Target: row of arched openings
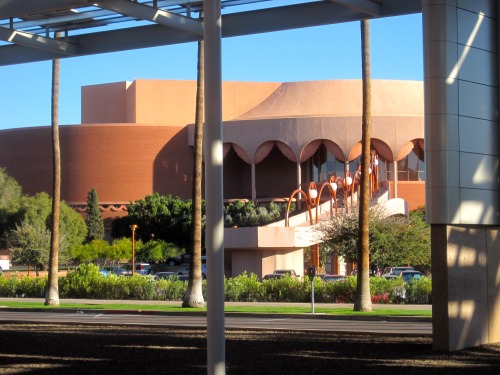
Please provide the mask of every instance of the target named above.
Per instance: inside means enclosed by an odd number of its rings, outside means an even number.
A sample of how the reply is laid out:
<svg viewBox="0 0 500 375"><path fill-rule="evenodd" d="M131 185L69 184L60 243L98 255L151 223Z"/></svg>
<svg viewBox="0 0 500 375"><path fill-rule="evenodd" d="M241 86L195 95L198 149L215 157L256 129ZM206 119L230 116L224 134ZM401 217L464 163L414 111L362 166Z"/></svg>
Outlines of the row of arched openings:
<svg viewBox="0 0 500 375"><path fill-rule="evenodd" d="M302 150L299 161L289 146L279 141L268 141L261 145L254 154L253 161L239 145L232 143L224 143L224 174L225 198L236 198L261 199L283 197L288 196L290 192L299 187L306 189L309 182L328 182L331 176L344 177L347 170L354 175L360 164L361 144L359 143L351 150L347 158L338 145L328 140L316 140L311 142ZM416 139L409 142L399 151L398 155L394 158L392 151L384 142L377 139L372 139L372 149L379 157L379 181L394 181L395 177L400 181L425 181L426 174L423 139Z"/></svg>

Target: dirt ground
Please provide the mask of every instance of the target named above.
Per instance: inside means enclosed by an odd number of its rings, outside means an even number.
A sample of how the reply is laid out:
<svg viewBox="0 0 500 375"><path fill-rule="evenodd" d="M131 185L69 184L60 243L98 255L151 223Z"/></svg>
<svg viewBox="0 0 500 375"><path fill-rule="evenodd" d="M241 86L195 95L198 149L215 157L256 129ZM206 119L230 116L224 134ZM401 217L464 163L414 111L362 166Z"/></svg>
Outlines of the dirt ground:
<svg viewBox="0 0 500 375"><path fill-rule="evenodd" d="M433 351L430 338L406 337L368 336L310 332L246 331L230 331L226 333L226 374L402 374L406 375L413 374L500 374L500 344L475 348L449 353ZM0 329L0 374L198 374L206 374L206 330L193 330L151 327L24 324L1 324Z"/></svg>

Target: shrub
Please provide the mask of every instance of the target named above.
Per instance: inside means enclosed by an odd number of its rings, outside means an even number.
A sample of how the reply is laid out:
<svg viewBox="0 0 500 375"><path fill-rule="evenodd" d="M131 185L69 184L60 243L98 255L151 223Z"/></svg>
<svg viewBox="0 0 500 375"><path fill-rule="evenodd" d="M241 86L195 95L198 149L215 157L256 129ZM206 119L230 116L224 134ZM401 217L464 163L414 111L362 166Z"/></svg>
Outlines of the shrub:
<svg viewBox="0 0 500 375"><path fill-rule="evenodd" d="M427 304L431 303L431 298L432 284L430 278L423 277L419 280L413 280L406 285L406 298L405 303L416 304Z"/></svg>
<svg viewBox="0 0 500 375"><path fill-rule="evenodd" d="M10 278L4 277L0 277L0 296L14 298L37 298L44 297L47 281L47 277L40 277L34 278L26 276L19 276L16 274Z"/></svg>
<svg viewBox="0 0 500 375"><path fill-rule="evenodd" d="M284 278L276 279L270 279L262 281L262 289L265 300L269 302L302 302L306 301L306 294L304 284L299 280L287 274Z"/></svg>
<svg viewBox="0 0 500 375"><path fill-rule="evenodd" d="M332 285L331 290L332 302L337 303L352 303L355 298L357 282L357 276L348 276L343 282L339 282L329 283Z"/></svg>
<svg viewBox="0 0 500 375"><path fill-rule="evenodd" d="M82 264L73 271L69 272L65 278L59 278L59 285L60 295L66 298L100 298L99 294L97 293L103 286L99 287L99 283L106 278L99 272L99 267L93 264Z"/></svg>
<svg viewBox="0 0 500 375"><path fill-rule="evenodd" d="M386 279L383 277L371 277L370 280L371 299L373 304L386 303L390 303L390 295L389 290L391 290L391 280Z"/></svg>
<svg viewBox="0 0 500 375"><path fill-rule="evenodd" d="M158 300L181 301L186 293L188 283L177 278L156 280L149 276L122 277L113 275L103 276L96 265L90 264L79 266L65 277L59 277L60 298L81 298L119 300L133 299L138 300ZM225 301L238 302L311 302L311 282L308 280L304 282L290 276L280 279L271 279L260 282L255 274L246 275L246 272L236 277L224 279ZM406 283L400 278L390 279L376 277L370 278L372 303L401 303L424 304L431 303L431 281L428 277ZM349 276L343 281L323 283L320 278L315 278L314 287L315 303L353 303L355 299L357 280L356 276ZM35 278L15 275L11 278L0 277L0 297L44 297L47 277ZM203 293L206 299L206 280L202 280Z"/></svg>
<svg viewBox="0 0 500 375"><path fill-rule="evenodd" d="M182 301L185 294L187 290L188 281L182 281L176 278L169 279L161 279L156 282L157 286L156 287L157 300L177 301ZM204 288L207 285L204 279L202 282ZM204 296L207 294L203 292Z"/></svg>
<svg viewBox="0 0 500 375"><path fill-rule="evenodd" d="M262 293L262 287L256 275L252 273L249 277L246 272L244 272L236 277L232 278L225 279L224 286L225 284L225 301L232 302L232 301L247 302L254 302L263 300Z"/></svg>
<svg viewBox="0 0 500 375"><path fill-rule="evenodd" d="M286 208L286 206L272 202L268 205L266 207L257 205L252 201L247 202L243 201L239 201L237 202L228 204L224 206L224 223L225 227L237 226L242 227L265 225L279 218L281 214Z"/></svg>
<svg viewBox="0 0 500 375"><path fill-rule="evenodd" d="M405 283L403 279L399 277L391 279L388 280L389 282L386 290L389 294L389 303L403 303L405 299L406 293L406 287Z"/></svg>

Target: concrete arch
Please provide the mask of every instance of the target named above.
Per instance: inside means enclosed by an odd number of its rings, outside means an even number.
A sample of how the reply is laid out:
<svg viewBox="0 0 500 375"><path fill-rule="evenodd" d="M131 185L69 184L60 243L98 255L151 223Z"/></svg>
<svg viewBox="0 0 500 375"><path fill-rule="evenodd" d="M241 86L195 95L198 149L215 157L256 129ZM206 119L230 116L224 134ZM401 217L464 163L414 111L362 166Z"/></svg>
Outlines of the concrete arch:
<svg viewBox="0 0 500 375"><path fill-rule="evenodd" d="M257 147L253 157L255 164L258 164L264 160L269 154L275 146L276 146L283 156L284 156L289 160L295 163L298 159L296 154L292 148L284 142L279 140L273 139L262 143Z"/></svg>
<svg viewBox="0 0 500 375"><path fill-rule="evenodd" d="M422 138L418 138L412 140L408 142L402 147L400 149L397 155L396 160L397 161L401 160L405 157L411 153L411 151L414 151L417 156L418 156L420 160L424 161L425 159L424 139Z"/></svg>
<svg viewBox="0 0 500 375"><path fill-rule="evenodd" d="M300 156L300 161L303 162L309 159L318 150L321 145L324 145L330 153L332 153L337 160L344 163L347 159L345 153L339 145L332 141L327 139L316 139L309 142L302 148Z"/></svg>
<svg viewBox="0 0 500 375"><path fill-rule="evenodd" d="M231 148L232 148L239 157L243 161L248 164L251 164L251 160L248 155L244 148L236 143L232 142L228 142L223 144L223 152L224 158L226 157Z"/></svg>
<svg viewBox="0 0 500 375"><path fill-rule="evenodd" d="M371 147L376 150L377 154L387 162L394 161L394 154L392 150L387 143L377 138L371 138ZM349 153L348 160L349 162L354 160L361 155L362 145L360 141L353 147Z"/></svg>

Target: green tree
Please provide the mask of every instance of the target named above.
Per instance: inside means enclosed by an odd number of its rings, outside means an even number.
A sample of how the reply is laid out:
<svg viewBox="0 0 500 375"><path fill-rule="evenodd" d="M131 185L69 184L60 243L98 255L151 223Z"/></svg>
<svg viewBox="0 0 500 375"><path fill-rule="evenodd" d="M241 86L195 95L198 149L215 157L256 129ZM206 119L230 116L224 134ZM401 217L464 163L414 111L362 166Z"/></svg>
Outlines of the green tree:
<svg viewBox="0 0 500 375"><path fill-rule="evenodd" d="M95 187L88 193L87 204L86 217L87 235L86 242L90 242L94 240L102 240L104 237L104 222L102 217L100 213L97 193Z"/></svg>
<svg viewBox="0 0 500 375"><path fill-rule="evenodd" d="M375 207L370 210L369 234L370 240L370 264L381 267L390 266L400 266L408 263L425 268L430 267L430 227L425 221L425 213L421 210L412 211L408 218L400 215L394 216L386 216L383 210ZM347 214L339 216L322 225L319 230L321 239L324 241L321 247L322 251L328 254L340 256L349 261L358 262L358 239L359 225L357 209Z"/></svg>
<svg viewBox="0 0 500 375"><path fill-rule="evenodd" d="M176 245L162 240L152 240L145 243L141 245L137 252L137 258L147 262L159 262L164 261L169 258L173 258L182 254L183 250Z"/></svg>
<svg viewBox="0 0 500 375"><path fill-rule="evenodd" d="M73 209L63 202L61 202L60 229L61 236L60 243L60 256L64 259L68 258L70 248L82 243L85 239L87 231L84 219ZM52 225L51 215L52 209L52 200L47 193L37 193L36 195L23 197L20 210L18 211L17 218L18 222L25 222L31 225L43 227L49 229Z"/></svg>
<svg viewBox="0 0 500 375"><path fill-rule="evenodd" d="M5 245L6 235L9 231L15 228L16 220L22 197L22 190L20 186L14 178L10 177L4 169L0 167L0 246Z"/></svg>
<svg viewBox="0 0 500 375"><path fill-rule="evenodd" d="M99 259L108 260L119 260L109 256L113 253L110 250L110 245L107 241L101 240L93 240L93 241L78 245L74 246L71 250L71 258L81 263L90 262L94 262Z"/></svg>
<svg viewBox="0 0 500 375"><path fill-rule="evenodd" d="M6 209L4 210L14 211L18 209L20 201L22 194L22 189L16 180L8 175L4 168L0 168L0 209Z"/></svg>
<svg viewBox="0 0 500 375"><path fill-rule="evenodd" d="M115 238L127 237L131 236L129 225L134 224L139 225L135 235L144 243L153 239L162 240L173 243L182 248L186 248L190 245L191 229L191 201L183 201L178 197L174 197L170 195L165 196L155 193L142 199L130 204L128 217L118 219L113 222L112 235Z"/></svg>
<svg viewBox="0 0 500 375"><path fill-rule="evenodd" d="M110 252L107 259L115 259L119 261L126 259L129 260L132 258L132 242L130 238L120 238L114 240L110 248ZM142 246L142 241L136 241L135 246L136 251L140 253Z"/></svg>
<svg viewBox="0 0 500 375"><path fill-rule="evenodd" d="M10 232L8 236L8 242L12 249L11 255L13 263L14 262L25 264L34 268L37 275L40 265L47 264L49 258L51 233L46 227L40 223L30 223L24 222L20 225L17 225L15 229Z"/></svg>

